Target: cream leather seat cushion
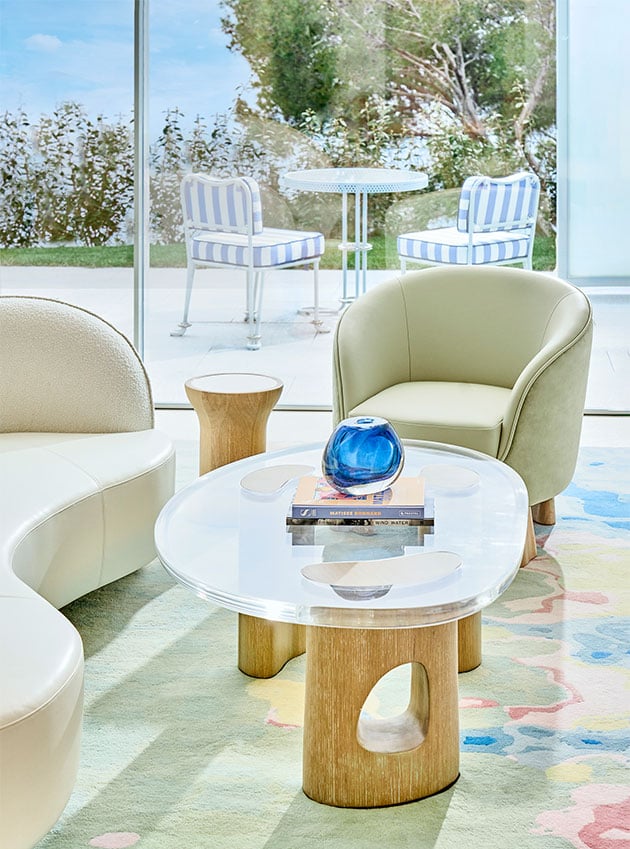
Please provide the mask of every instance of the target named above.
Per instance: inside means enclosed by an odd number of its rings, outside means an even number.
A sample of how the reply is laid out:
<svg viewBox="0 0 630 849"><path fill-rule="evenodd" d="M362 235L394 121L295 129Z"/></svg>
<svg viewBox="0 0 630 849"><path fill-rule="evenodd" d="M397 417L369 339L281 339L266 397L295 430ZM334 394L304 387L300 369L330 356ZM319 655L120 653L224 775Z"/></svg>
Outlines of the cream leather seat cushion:
<svg viewBox="0 0 630 849"><path fill-rule="evenodd" d="M386 388L350 410L350 416L368 415L380 416L389 420L401 437L448 443L474 449L493 456L497 455L502 429L503 418L511 396L510 390L500 387L470 383L418 381L411 381Z"/></svg>
<svg viewBox="0 0 630 849"><path fill-rule="evenodd" d="M155 556L153 533L155 519L174 490L175 454L171 440L154 430L152 393L145 367L128 339L100 317L72 304L28 296L0 296L0 848L31 849L56 822L70 795L78 767L83 707L83 654L81 637L57 608L151 562Z"/></svg>
<svg viewBox="0 0 630 849"><path fill-rule="evenodd" d="M37 837L54 825L73 785L79 758L83 689L83 655L81 639L70 623L32 592L30 597L0 597L0 668L3 674L0 717L1 787L3 818L0 828L0 843L7 848L30 846Z"/></svg>
<svg viewBox="0 0 630 849"><path fill-rule="evenodd" d="M18 578L57 607L133 571L154 557L152 530L154 518L172 490L173 450L171 441L157 431L139 431L127 433L97 434L7 434L0 436L0 479L8 483L0 493L0 513L5 534L0 546L0 556L11 563L16 594L23 594Z"/></svg>

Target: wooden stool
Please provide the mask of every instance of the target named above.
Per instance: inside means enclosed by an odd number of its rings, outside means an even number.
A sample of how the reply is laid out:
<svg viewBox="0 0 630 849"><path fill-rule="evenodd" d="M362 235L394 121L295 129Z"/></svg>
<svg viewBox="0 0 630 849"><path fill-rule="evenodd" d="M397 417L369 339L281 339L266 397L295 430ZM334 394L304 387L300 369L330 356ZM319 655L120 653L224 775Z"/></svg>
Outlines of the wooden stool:
<svg viewBox="0 0 630 849"><path fill-rule="evenodd" d="M255 373L214 373L189 379L185 384L185 391L199 419L200 437L199 471L201 475L221 466L266 450L266 434L268 419L283 390L283 383L277 378ZM274 622L239 614L239 667L245 674L263 678L274 676L287 661L305 651L305 626Z"/></svg>
<svg viewBox="0 0 630 849"><path fill-rule="evenodd" d="M283 384L279 379L265 375L249 373L217 373L192 378L185 382L185 391L198 416L200 428L200 449L199 470L202 475L218 467L252 455L264 452L266 448L266 429L269 416L282 392Z"/></svg>

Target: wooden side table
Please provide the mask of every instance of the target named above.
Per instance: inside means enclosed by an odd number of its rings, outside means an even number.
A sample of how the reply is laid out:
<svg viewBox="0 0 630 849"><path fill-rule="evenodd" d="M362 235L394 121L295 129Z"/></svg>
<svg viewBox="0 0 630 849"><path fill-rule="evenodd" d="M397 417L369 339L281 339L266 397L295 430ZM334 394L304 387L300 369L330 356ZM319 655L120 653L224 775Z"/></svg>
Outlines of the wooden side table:
<svg viewBox="0 0 630 849"><path fill-rule="evenodd" d="M185 391L198 417L200 430L199 474L203 475L218 467L266 451L266 435L268 419L283 390L283 383L278 378L256 373L214 373L191 378L185 382ZM249 675L261 678L272 677L292 658L304 652L306 645L306 626L269 621L239 613L239 669Z"/></svg>

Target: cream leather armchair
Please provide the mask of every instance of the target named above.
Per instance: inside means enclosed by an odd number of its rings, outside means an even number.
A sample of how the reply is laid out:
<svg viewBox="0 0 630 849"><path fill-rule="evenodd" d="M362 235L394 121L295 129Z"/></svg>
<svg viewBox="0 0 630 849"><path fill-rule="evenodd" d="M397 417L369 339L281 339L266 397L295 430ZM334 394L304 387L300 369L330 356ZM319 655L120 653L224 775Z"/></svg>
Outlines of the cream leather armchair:
<svg viewBox="0 0 630 849"><path fill-rule="evenodd" d="M335 423L348 416L377 415L390 420L402 438L436 441L475 449L504 461L521 475L527 486L535 520L551 525L554 520L553 498L570 483L577 458L592 339L591 303L579 289L549 274L505 267L463 268L443 267L417 271L378 285L350 306L339 320L334 343L333 406Z"/></svg>

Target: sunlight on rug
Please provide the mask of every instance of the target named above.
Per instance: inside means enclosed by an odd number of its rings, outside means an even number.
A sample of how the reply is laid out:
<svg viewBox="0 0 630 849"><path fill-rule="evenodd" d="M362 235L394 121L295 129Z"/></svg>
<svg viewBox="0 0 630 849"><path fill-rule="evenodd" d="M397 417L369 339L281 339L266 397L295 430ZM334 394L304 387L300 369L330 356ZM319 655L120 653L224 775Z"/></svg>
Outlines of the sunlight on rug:
<svg viewBox="0 0 630 849"><path fill-rule="evenodd" d="M453 787L437 796L394 808L359 810L330 809L306 798L301 790L301 760L304 657L293 660L275 679L248 679L236 669L237 615L207 603L173 582L157 563L75 602L64 610L83 636L86 658L86 704L81 766L75 791L60 821L37 849L75 849L82 847L157 849L416 849L468 847L475 849L626 849L630 846L629 727L629 671L630 452L620 449L583 449L573 484L557 499L557 524L551 528L537 526L538 556L521 572L504 596L484 611L483 665L460 677L461 777ZM389 702L404 697L394 684L371 709L386 711ZM180 466L180 483L193 476L192 459Z"/></svg>

